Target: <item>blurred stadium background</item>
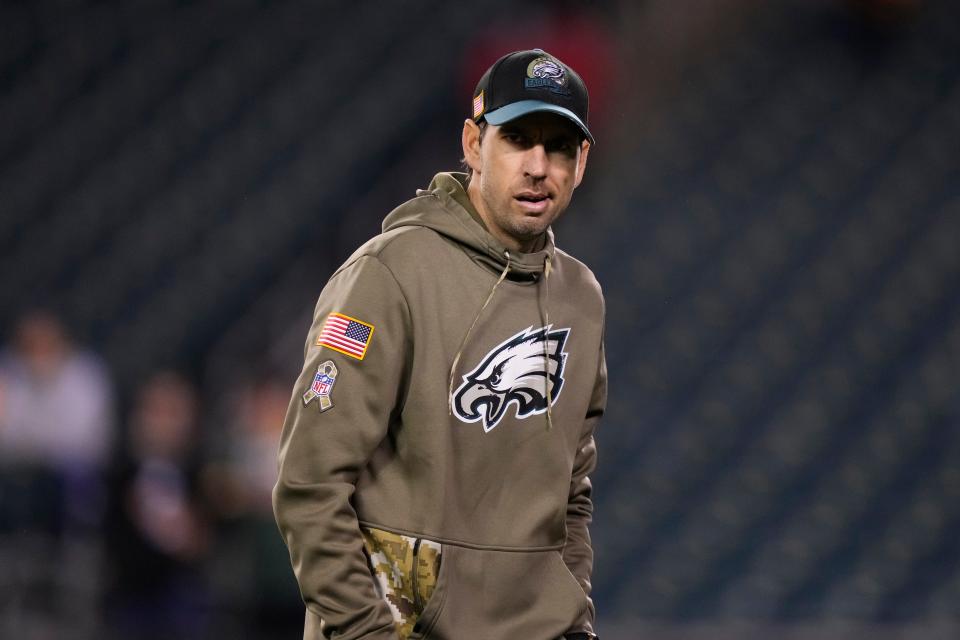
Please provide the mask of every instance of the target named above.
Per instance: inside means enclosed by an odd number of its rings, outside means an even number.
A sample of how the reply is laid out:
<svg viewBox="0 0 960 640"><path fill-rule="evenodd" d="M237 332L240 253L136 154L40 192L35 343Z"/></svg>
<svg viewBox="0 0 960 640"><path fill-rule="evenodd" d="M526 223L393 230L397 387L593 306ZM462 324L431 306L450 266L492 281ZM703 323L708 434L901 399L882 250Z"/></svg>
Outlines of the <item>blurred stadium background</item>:
<svg viewBox="0 0 960 640"><path fill-rule="evenodd" d="M438 171L458 166L460 129L479 72L508 49L542 46L581 70L593 92L592 121L598 140L584 184L557 230L560 245L592 265L607 294L611 405L600 434L601 464L595 477L595 594L603 640L656 638L958 638L960 630L960 3L949 0L759 0L539 2L409 0L401 2L23 0L0 3L0 389L0 638L296 638L303 610L268 506L277 435L316 295L336 265L379 228L380 218Z"/></svg>

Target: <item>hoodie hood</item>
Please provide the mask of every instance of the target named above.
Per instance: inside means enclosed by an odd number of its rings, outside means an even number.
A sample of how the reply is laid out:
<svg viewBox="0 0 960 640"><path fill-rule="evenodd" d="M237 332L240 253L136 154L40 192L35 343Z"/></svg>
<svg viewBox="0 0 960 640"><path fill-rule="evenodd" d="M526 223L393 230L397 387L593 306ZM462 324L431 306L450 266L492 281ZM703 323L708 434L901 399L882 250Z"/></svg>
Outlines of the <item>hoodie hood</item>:
<svg viewBox="0 0 960 640"><path fill-rule="evenodd" d="M382 227L384 232L407 226L427 227L463 246L474 261L495 272L503 271L509 263L508 276L511 280L524 280L537 281L543 273L548 259L553 259L555 249L552 229L548 228L544 235L543 247L538 251L528 253L510 252L508 261L506 248L485 229L466 192L467 173L444 173L436 174L428 188L417 190L417 197L396 208L384 219Z"/></svg>
<svg viewBox="0 0 960 640"><path fill-rule="evenodd" d="M521 282L540 283L543 275L541 291L548 292L547 283L555 249L552 230L548 228L545 232L541 250L528 253L510 252L485 229L466 192L467 175L463 173L438 173L426 190L418 190L416 198L403 204L388 215L383 222L383 232L407 226L427 227L459 244L475 262L500 274L465 334L449 371L448 410L452 415L452 397L457 368L464 349L473 331L497 290L506 278ZM548 391L546 418L548 428L552 427L551 402ZM544 304L540 307L544 326L549 326L549 312ZM549 355L545 350L544 358L549 368ZM538 293L538 305L542 302Z"/></svg>

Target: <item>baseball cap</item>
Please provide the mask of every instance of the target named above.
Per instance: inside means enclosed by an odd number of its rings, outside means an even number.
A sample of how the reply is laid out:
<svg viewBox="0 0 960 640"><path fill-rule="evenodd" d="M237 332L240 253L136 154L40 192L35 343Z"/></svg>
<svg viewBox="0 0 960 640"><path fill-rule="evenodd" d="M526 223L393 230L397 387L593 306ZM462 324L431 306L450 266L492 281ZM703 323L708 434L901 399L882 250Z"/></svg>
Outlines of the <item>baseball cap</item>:
<svg viewBox="0 0 960 640"><path fill-rule="evenodd" d="M482 76L474 92L473 107L473 119L478 122L484 120L494 125L500 125L530 113L539 112L555 113L572 121L593 145L594 139L587 126L588 114L588 92L583 81L575 71L555 57L539 48L514 52L501 57Z"/></svg>

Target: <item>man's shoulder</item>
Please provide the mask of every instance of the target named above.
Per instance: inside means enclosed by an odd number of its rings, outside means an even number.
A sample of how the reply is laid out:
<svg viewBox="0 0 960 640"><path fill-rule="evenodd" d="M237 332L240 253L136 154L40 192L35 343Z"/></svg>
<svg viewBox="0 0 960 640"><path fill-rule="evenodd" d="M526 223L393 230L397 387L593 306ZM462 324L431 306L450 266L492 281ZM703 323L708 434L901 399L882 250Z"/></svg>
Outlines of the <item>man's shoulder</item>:
<svg viewBox="0 0 960 640"><path fill-rule="evenodd" d="M404 260L409 260L415 256L419 259L427 256L429 252L442 244L441 236L436 232L426 227L411 225L388 230L372 237L363 244L343 263L338 272L350 266L363 258L374 258L388 267L397 266Z"/></svg>
<svg viewBox="0 0 960 640"><path fill-rule="evenodd" d="M573 284L589 288L595 291L598 296L603 297L601 285L593 272L585 263L556 246L554 256L555 267L564 273L565 280Z"/></svg>

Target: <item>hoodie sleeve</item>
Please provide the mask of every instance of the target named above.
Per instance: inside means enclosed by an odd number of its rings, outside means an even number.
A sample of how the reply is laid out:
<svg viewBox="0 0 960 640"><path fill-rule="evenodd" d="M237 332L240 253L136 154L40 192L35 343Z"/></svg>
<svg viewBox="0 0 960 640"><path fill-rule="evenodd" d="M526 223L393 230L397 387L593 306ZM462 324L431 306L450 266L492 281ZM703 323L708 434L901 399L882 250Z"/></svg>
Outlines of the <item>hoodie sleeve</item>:
<svg viewBox="0 0 960 640"><path fill-rule="evenodd" d="M563 560L588 597L589 605L581 617L568 632L592 632L595 614L594 604L590 601L593 554L588 526L592 517L593 505L591 495L592 487L589 475L596 466L597 454L594 436L594 431L605 409L607 394L607 378L604 349L601 343L596 379L588 411L585 417L584 427L573 467L566 517L567 540L563 550Z"/></svg>
<svg viewBox="0 0 960 640"><path fill-rule="evenodd" d="M409 344L409 311L395 278L375 256L361 256L334 275L320 295L306 345L304 366L296 384L281 435L278 481L274 490L274 512L288 549L306 608L304 638L336 637L343 640L397 640L393 617L385 601L380 597L365 555L357 515L351 502L358 475L387 433L392 410L397 407ZM318 339L331 313L342 314L373 328L361 359L318 344ZM317 371L329 361L336 366L336 376L329 394L330 406L322 410L320 398L309 394Z"/></svg>

